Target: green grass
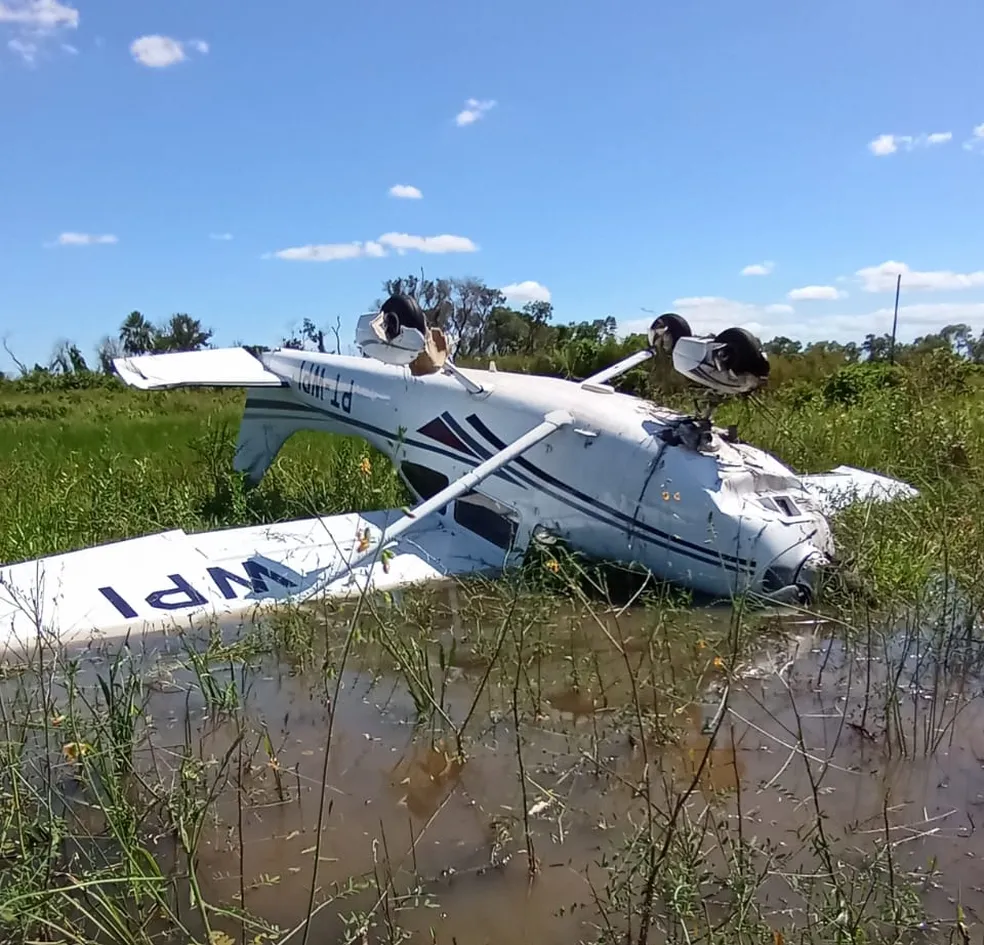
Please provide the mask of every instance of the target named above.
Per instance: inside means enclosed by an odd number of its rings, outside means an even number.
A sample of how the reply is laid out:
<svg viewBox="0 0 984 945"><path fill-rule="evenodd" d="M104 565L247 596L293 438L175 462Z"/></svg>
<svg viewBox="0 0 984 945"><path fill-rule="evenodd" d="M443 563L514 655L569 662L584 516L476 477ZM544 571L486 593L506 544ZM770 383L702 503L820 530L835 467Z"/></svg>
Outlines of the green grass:
<svg viewBox="0 0 984 945"><path fill-rule="evenodd" d="M68 394L12 397L0 427L0 561L13 562L169 528L193 530L273 521L404 504L408 497L389 463L359 440L304 433L293 436L258 488L248 490L232 468L236 432L242 409L242 395L196 391L148 395L126 391L96 390ZM370 457L371 474L360 474L360 461Z"/></svg>
<svg viewBox="0 0 984 945"><path fill-rule="evenodd" d="M932 874L905 876L888 843L861 851L839 836L824 811L823 777L800 758L810 783L795 808L802 811L801 869L727 814L720 796L701 804L713 758L710 738L694 748L681 719L712 692L724 715L743 684L734 669L753 659L768 634L743 611L709 627L658 588L637 598L630 632L598 580L605 575L561 554L558 574L534 562L517 578L459 588L456 607L428 591L396 603L287 610L230 642L217 631L178 647L170 673L187 695L181 722L162 748L148 674L133 655L85 667L52 653L50 665L12 669L0 685L0 940L7 942L301 942L308 932L279 929L249 906L242 829L254 812L299 804L303 786L325 777L336 737L361 740L363 732L334 733L336 704L365 675L438 764L424 779L431 791L507 752L521 776L498 789L494 829L496 850L510 849L536 884L560 831L604 829L591 918L598 943L633 942L900 942L912 940L922 915L918 893ZM853 510L835 522L841 548L865 593L837 592L827 610L848 653L843 666L879 666L861 681L865 723L890 757L931 756L973 694L906 703L889 682L913 645L942 665L971 644L957 617L931 622L941 585L961 588L971 615L984 601L984 394L976 370L938 356L900 368L853 367L722 408L716 419L804 472L846 463L898 476L923 491L916 502ZM291 439L259 487L248 491L230 468L242 394L198 391L145 394L109 387L0 394L0 562L16 561L169 528L203 529L402 504L408 500L389 463L355 439L302 434ZM320 839L300 862L293 883L319 881L306 915L337 918L336 924L312 926L311 941L398 942L410 926L423 942L437 882L383 832L365 869L324 866ZM280 672L305 681L305 702L327 706L328 724L318 723L322 771L287 763L291 730L253 692ZM208 896L198 858L217 837L229 843L242 886L236 899ZM962 912L932 919L922 941L965 941ZM767 909L763 889L780 880L793 907L787 916ZM589 725L548 721L566 704L591 706ZM802 756L816 750L800 727L775 736ZM611 824L595 803L610 794L624 797ZM887 647L887 626L905 628L903 656ZM81 817L68 795L82 791L98 823ZM332 821L332 794L320 793L318 820ZM431 814L415 825L414 851L425 842ZM739 791L727 803L758 805ZM629 752L631 777L615 763ZM554 821L530 816L546 804ZM583 784L573 797L569 771Z"/></svg>

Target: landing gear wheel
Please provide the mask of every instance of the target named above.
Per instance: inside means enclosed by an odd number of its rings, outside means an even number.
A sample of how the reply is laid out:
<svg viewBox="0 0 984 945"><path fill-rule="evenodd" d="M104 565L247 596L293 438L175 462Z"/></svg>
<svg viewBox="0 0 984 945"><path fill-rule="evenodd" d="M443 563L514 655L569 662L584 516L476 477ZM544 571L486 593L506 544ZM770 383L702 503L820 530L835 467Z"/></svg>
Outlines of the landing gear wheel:
<svg viewBox="0 0 984 945"><path fill-rule="evenodd" d="M384 317L384 329L388 340L393 340L403 328L414 328L426 337L427 328L425 316L416 299L408 295L393 295L384 302L381 311Z"/></svg>
<svg viewBox="0 0 984 945"><path fill-rule="evenodd" d="M768 360L765 356L758 340L751 332L739 327L732 327L721 332L715 336L715 343L726 345L720 359L723 367L732 371L736 374L749 374L763 378L768 376L770 368Z"/></svg>
<svg viewBox="0 0 984 945"><path fill-rule="evenodd" d="M650 326L648 335L651 348L661 348L670 354L676 343L681 337L692 335L690 326L686 319L677 313L665 313L655 319Z"/></svg>

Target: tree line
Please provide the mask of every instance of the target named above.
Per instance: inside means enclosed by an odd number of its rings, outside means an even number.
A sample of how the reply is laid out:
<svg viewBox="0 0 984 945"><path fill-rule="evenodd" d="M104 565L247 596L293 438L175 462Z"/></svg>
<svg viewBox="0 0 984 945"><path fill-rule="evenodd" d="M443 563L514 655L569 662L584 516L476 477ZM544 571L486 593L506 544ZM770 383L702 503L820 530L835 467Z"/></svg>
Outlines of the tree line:
<svg viewBox="0 0 984 945"><path fill-rule="evenodd" d="M406 293L416 297L430 324L441 328L448 338L453 356L462 364L486 362L494 358L502 369L531 371L575 377L593 372L612 360L645 346L645 335L637 334L618 338L616 320L610 316L589 321L559 323L550 301L531 301L516 309L501 292L475 277L431 279L413 274L384 281L381 296L372 303L377 309L390 294ZM906 361L941 349L968 362L984 365L984 331L977 335L966 324L954 324L905 344L893 343L890 334L869 334L861 344L821 341L808 344L780 335L762 343L778 369L779 381L788 373L801 377L823 376L846 365L862 362ZM113 358L151 353L198 350L212 346L213 331L187 313L177 313L157 325L137 310L124 317L115 335L106 335L98 345L90 365L75 342L59 341L48 363L29 367L17 360L10 348L3 344L23 375L71 375L81 383L86 375L113 376ZM282 347L341 353L340 319L325 327L305 318L299 329L278 342ZM253 352L269 349L265 344L245 344Z"/></svg>
<svg viewBox="0 0 984 945"><path fill-rule="evenodd" d="M154 324L138 311L132 311L121 323L116 336L105 336L96 347L94 365L90 366L78 345L71 341L63 339L56 343L48 364L35 363L32 369L22 363L4 340L4 348L22 374L81 374L99 372L108 375L114 374L113 359L122 356L130 356L142 354L199 350L210 345L214 332L203 327L200 321L185 313L177 313L161 324Z"/></svg>

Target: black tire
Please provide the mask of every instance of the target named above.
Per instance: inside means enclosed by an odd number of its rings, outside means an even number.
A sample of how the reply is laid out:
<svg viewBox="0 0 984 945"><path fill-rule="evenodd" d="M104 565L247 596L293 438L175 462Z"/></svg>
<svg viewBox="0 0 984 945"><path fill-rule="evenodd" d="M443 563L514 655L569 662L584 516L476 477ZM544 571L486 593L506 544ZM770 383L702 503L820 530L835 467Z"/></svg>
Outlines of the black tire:
<svg viewBox="0 0 984 945"><path fill-rule="evenodd" d="M655 332L662 328L670 338L670 352L680 337L688 336L692 334L690 325L684 317L676 313L663 313L653 321L649 329L649 339L651 347L655 347Z"/></svg>
<svg viewBox="0 0 984 945"><path fill-rule="evenodd" d="M769 377L770 365L757 338L751 332L739 327L734 327L724 330L714 337L715 342L726 345L722 358L723 365L738 374L751 374L760 378Z"/></svg>
<svg viewBox="0 0 984 945"><path fill-rule="evenodd" d="M416 299L408 295L398 294L390 297L384 302L381 310L384 315L384 327L388 339L393 339L398 335L401 328L413 328L425 335L427 329L425 316Z"/></svg>

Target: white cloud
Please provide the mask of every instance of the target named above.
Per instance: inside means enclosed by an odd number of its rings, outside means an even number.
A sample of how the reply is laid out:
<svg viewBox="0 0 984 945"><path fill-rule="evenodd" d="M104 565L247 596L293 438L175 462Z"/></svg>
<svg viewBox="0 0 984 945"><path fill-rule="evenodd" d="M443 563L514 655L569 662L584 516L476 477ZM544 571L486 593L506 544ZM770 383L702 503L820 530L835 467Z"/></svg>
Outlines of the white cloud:
<svg viewBox="0 0 984 945"><path fill-rule="evenodd" d="M762 263L748 265L742 269L740 274L744 276L763 276L771 274L773 272L775 265L773 261L766 261Z"/></svg>
<svg viewBox="0 0 984 945"><path fill-rule="evenodd" d="M213 233L209 235L210 239L218 241L229 241L233 239L233 235L230 233Z"/></svg>
<svg viewBox="0 0 984 945"><path fill-rule="evenodd" d="M205 41L196 39L185 43L170 37L154 34L140 37L131 43L130 52L136 62L151 68L164 68L174 65L187 59L186 46L201 54L208 53L209 47Z"/></svg>
<svg viewBox="0 0 984 945"><path fill-rule="evenodd" d="M984 123L974 127L971 134L971 138L963 144L963 148L968 151L979 150L984 151Z"/></svg>
<svg viewBox="0 0 984 945"><path fill-rule="evenodd" d="M473 98L469 98L465 104L465 108L457 114L455 120L457 125L461 127L469 125L475 122L481 118L498 103L494 100L480 100Z"/></svg>
<svg viewBox="0 0 984 945"><path fill-rule="evenodd" d="M96 245L103 244L114 244L118 242L117 236L110 234L101 234L103 235L72 232L62 232L56 240L57 245L70 246Z"/></svg>
<svg viewBox="0 0 984 945"><path fill-rule="evenodd" d="M79 11L56 0L0 0L0 22L6 22L43 31L50 31L61 27L68 28L77 28L79 20Z"/></svg>
<svg viewBox="0 0 984 945"><path fill-rule="evenodd" d="M551 294L549 289L536 281L528 280L504 286L500 290L510 302L520 304L535 301L550 302Z"/></svg>
<svg viewBox="0 0 984 945"><path fill-rule="evenodd" d="M409 251L415 251L433 254L476 251L478 247L468 238L450 235L443 235L428 237L397 233L386 233L376 240L329 244L312 244L284 249L271 254L279 259L324 262L368 257L377 258L388 256L388 249L395 250L399 256Z"/></svg>
<svg viewBox="0 0 984 945"><path fill-rule="evenodd" d="M452 235L441 235L429 237L415 236L403 233L388 233L379 237L378 242L397 251L401 255L407 251L414 250L419 252L440 254L449 253L472 252L477 251L477 246L469 238Z"/></svg>
<svg viewBox="0 0 984 945"><path fill-rule="evenodd" d="M779 303L766 305L764 309L765 314L772 315L791 315L795 313L795 309L791 305Z"/></svg>
<svg viewBox="0 0 984 945"><path fill-rule="evenodd" d="M34 64L38 50L38 44L27 40L17 39L12 39L7 43L8 48L22 59L26 64Z"/></svg>
<svg viewBox="0 0 984 945"><path fill-rule="evenodd" d="M895 152L897 149L893 135L887 134L882 134L870 142L868 146L870 151L877 156L884 156Z"/></svg>
<svg viewBox="0 0 984 945"><path fill-rule="evenodd" d="M389 190L389 194L394 197L405 199L422 199L422 193L417 187L410 185L398 184L393 186Z"/></svg>
<svg viewBox="0 0 984 945"><path fill-rule="evenodd" d="M868 267L858 270L856 274L862 281L863 290L869 292L895 291L898 275L902 274L902 286L907 290L934 291L949 291L984 286L984 271L961 273L950 271L914 271L906 264L894 261L887 261L877 266Z"/></svg>
<svg viewBox="0 0 984 945"><path fill-rule="evenodd" d="M885 156L895 153L900 149L907 151L911 151L918 148L935 146L949 142L953 137L952 132L923 133L916 136L904 135L882 134L869 142L868 147L872 154L876 156Z"/></svg>
<svg viewBox="0 0 984 945"><path fill-rule="evenodd" d="M44 42L60 32L78 28L79 12L75 8L54 0L0 0L0 24L10 24L15 35L7 42L7 48L29 65L34 65ZM64 44L63 49L72 49Z"/></svg>
<svg viewBox="0 0 984 945"><path fill-rule="evenodd" d="M811 285L791 290L787 294L787 298L792 301L820 300L824 301L835 300L846 296L846 294L832 286Z"/></svg>
<svg viewBox="0 0 984 945"><path fill-rule="evenodd" d="M339 244L320 244L289 248L273 253L279 259L321 262L356 258L372 254L366 250L366 244L358 242Z"/></svg>

